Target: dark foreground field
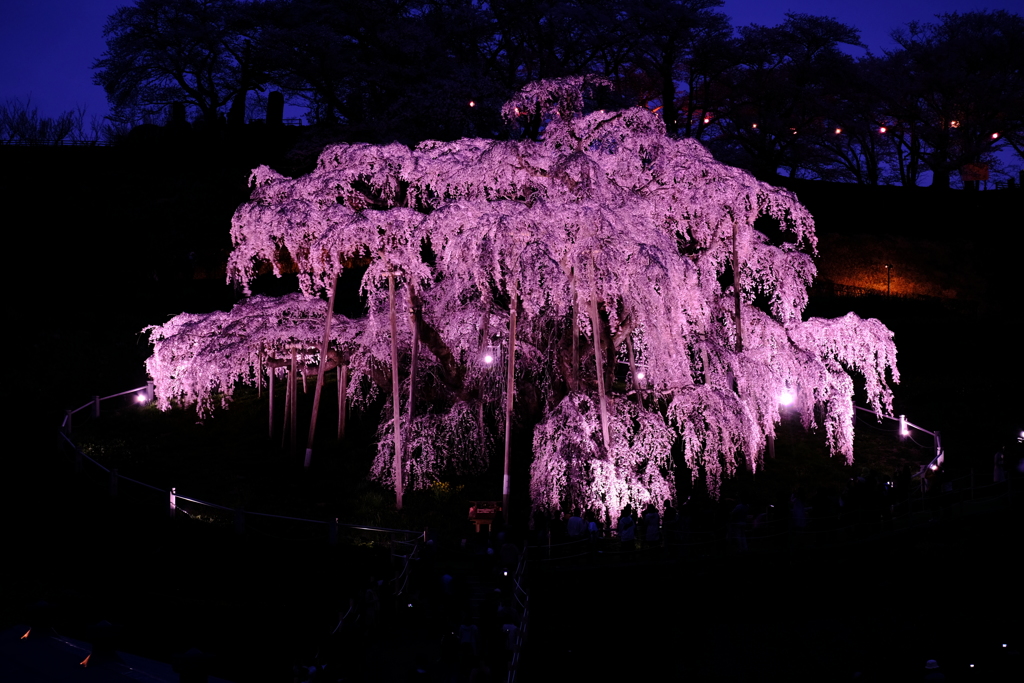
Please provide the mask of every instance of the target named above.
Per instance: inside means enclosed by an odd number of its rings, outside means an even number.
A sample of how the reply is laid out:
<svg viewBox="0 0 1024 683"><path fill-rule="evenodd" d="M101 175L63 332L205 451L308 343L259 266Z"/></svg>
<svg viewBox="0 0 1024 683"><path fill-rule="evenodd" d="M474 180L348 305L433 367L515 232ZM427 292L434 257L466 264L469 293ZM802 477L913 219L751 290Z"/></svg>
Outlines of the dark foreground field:
<svg viewBox="0 0 1024 683"><path fill-rule="evenodd" d="M327 544L321 536L297 540L266 526L236 538L231 522L169 524L163 505L124 490L111 501L103 478L78 477L55 432L64 409L143 383L147 345L137 331L176 313L230 306L237 295L219 279L231 209L245 198L244 169L204 158L200 174L196 160L137 157L8 159L3 184L7 201L33 207L32 218L11 231L6 428L10 434L0 484L6 577L0 600L0 630L24 621L32 605L42 599L54 605L54 626L71 637L87 638L90 625L104 618L120 627L122 649L166 662L193 646L214 655L212 673L236 681L288 681L292 665L309 661L360 585L393 567L384 545ZM637 563L537 565L528 571L533 617L520 680L890 680L921 681L924 661L933 657L958 674L948 680L1016 680L1005 668L1020 645L1020 496L1012 506L950 515L937 522L829 549ZM862 284L876 294L826 286L815 290L809 313L834 317L849 310L879 318L895 332L903 381L896 391L896 410L922 426L941 430L952 474L992 481L992 455L1001 445L1012 449L1024 410L1021 397L1019 241L1003 230L1021 197L906 194L851 194L796 188L819 217L824 255L859 253L857 244L927 250L940 255L931 276L921 259L902 265L931 296L885 298L869 276ZM187 457L204 495L228 506L263 504L307 514L367 514L386 505L349 465L328 468L350 486L324 493L324 478L306 477L287 462L276 475L290 499L274 500L232 468L265 455L244 449L205 465ZM360 662L353 675L366 680L403 680L438 647L430 642L448 622L423 623L393 602L383 606L380 626L358 634L338 656ZM810 473L785 463L806 462L797 440L778 440L778 468L790 476L836 477L827 466ZM438 567L474 573L454 531L447 531ZM904 454L880 446L862 461L883 464ZM413 527L423 521L388 513L377 522ZM736 491L748 495L762 480L737 483ZM174 485L175 473L164 471L156 486ZM332 508L339 496L361 503ZM863 474L859 463L841 476Z"/></svg>

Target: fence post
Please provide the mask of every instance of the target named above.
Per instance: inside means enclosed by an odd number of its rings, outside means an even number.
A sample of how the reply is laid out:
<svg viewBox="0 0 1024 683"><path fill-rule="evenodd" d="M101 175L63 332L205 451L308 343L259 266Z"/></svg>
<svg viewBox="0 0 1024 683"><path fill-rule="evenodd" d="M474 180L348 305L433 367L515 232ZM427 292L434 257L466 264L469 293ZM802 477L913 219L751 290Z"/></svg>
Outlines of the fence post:
<svg viewBox="0 0 1024 683"><path fill-rule="evenodd" d="M72 435L72 420L73 412L70 410L66 410L66 416L64 430L66 436L70 438Z"/></svg>
<svg viewBox="0 0 1024 683"><path fill-rule="evenodd" d="M150 380L147 383L146 389L147 403L152 403L155 397L155 388L154 381Z"/></svg>
<svg viewBox="0 0 1024 683"><path fill-rule="evenodd" d="M93 398L93 418L100 418L100 398L97 394Z"/></svg>
<svg viewBox="0 0 1024 683"><path fill-rule="evenodd" d="M169 491L169 518L174 520L176 513L176 487L171 487Z"/></svg>
<svg viewBox="0 0 1024 683"><path fill-rule="evenodd" d="M116 498L118 493L118 472L117 468L113 468L110 470L110 474L109 493L111 498Z"/></svg>
<svg viewBox="0 0 1024 683"><path fill-rule="evenodd" d="M331 518L328 522L328 539L329 545L333 546L337 544L338 524L338 518L334 517L336 518Z"/></svg>

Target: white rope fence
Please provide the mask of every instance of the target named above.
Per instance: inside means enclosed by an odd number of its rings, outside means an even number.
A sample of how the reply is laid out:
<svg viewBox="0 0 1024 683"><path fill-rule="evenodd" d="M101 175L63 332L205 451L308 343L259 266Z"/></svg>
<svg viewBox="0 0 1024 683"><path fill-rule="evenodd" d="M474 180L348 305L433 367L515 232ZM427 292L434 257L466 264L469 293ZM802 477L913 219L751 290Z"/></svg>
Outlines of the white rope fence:
<svg viewBox="0 0 1024 683"><path fill-rule="evenodd" d="M59 432L60 440L74 452L77 472L82 473L86 463L109 475L109 488L111 496L117 497L119 481L123 480L164 495L167 502L168 516L173 519L179 513L195 518L196 512L189 513L179 503L185 502L234 515L236 532L242 534L245 530L245 518L249 516L324 526L328 528L328 542L332 545L336 544L339 529L385 535L392 546L392 557L403 562L401 569L396 571L395 586L397 596L404 590L408 581L409 565L416 556L422 534L416 531L338 522L337 518L325 520L245 510L240 507L233 508L213 502L179 494L176 487L163 488L120 474L116 468L109 468L83 452L72 440L73 415L91 408L91 417L98 418L101 414L101 405L103 401L130 395L135 395L135 403L142 405L150 403L154 397L154 383L148 381L146 385L115 393L108 396L94 396L91 400L75 409L66 411ZM394 552L394 544L411 545L411 549L402 554Z"/></svg>

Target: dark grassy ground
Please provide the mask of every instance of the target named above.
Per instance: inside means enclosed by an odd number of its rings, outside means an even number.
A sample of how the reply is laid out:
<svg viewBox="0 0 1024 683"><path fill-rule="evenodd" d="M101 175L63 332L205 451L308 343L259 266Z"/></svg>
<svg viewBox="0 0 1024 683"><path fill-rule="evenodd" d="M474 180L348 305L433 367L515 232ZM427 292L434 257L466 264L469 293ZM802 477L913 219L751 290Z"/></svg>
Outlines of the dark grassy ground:
<svg viewBox="0 0 1024 683"><path fill-rule="evenodd" d="M7 206L30 208L9 230L8 447L0 484L6 564L15 577L0 597L0 626L18 622L32 603L43 598L58 605L60 628L73 637L101 618L123 625L124 649L166 660L194 644L216 656L215 673L239 680L284 680L289 665L312 655L319 638L366 575L389 568L380 548L343 543L331 550L320 536L253 524L244 540L235 539L231 517L212 515L207 522L171 525L163 518L164 504L124 485L116 503L107 498L105 480L75 478L70 460L54 446L54 430L65 408L146 382L142 362L149 350L137 331L183 310L202 311L230 306L238 296L219 279L230 213L245 196L245 165L183 150L176 158L96 149L107 156L5 158L3 185ZM1014 558L1020 549L1019 510L969 519L876 546L793 559L716 560L705 565L576 570L535 579L536 615L529 653L531 680L687 677L693 680L837 680L863 669L884 680L918 680L922 658L991 647L1019 603ZM895 332L903 381L896 391L896 412L929 429L940 429L952 469L991 478L992 453L1022 429L1019 241L1000 231L1020 200L1006 196L896 195L888 187L877 202L869 191L796 189L819 218L819 230L870 240L876 233L970 248L975 299L812 298L809 315L878 317ZM83 439L125 474L250 510L350 519L411 528L450 525L447 540L457 542L464 501L498 492L498 476L463 482L462 492L412 494L403 517L388 508L390 495L362 480L369 457L369 425L347 450L324 440L310 472L264 441L260 402L242 398L232 411L198 425L189 413L126 412L121 422L81 423ZM807 437L786 423L777 442L777 459L756 476L743 475L722 493L775 501L795 483L834 490L867 468L883 474L903 460L921 457L867 428L857 433L858 461L851 469L822 455L821 435ZM391 661L388 676L397 681L412 648L389 644L413 634L396 627L374 639L373 658ZM529 460L519 456L519 481Z"/></svg>

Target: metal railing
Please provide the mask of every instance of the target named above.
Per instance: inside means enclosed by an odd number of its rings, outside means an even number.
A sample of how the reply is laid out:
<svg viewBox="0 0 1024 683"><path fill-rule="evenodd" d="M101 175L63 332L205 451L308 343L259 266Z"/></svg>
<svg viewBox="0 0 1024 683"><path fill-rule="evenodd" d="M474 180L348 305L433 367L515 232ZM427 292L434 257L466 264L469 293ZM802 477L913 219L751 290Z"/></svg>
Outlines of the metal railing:
<svg viewBox="0 0 1024 683"><path fill-rule="evenodd" d="M243 535L248 529L269 537L274 535L269 530L252 527L251 519L278 520L289 523L296 523L321 530L315 535L326 540L331 545L337 544L340 532L347 532L354 542L387 540L395 566L394 591L396 597L404 593L408 585L410 568L418 554L422 533L416 531L340 522L337 517L325 520L245 510L241 507L232 507L179 493L176 487L162 488L119 473L117 468L110 468L83 452L72 439L73 416L90 408L93 419L101 416L101 402L130 395L135 395L134 403L149 404L154 398L154 383L148 381L146 385L104 396L95 396L89 401L74 409L66 410L59 432L60 442L74 453L76 472L83 473L87 465L105 473L109 478L109 492L112 497L117 497L120 482L125 481L161 495L165 503L168 517L173 519L179 516L194 519L208 519L219 515L221 521L232 521L236 534ZM299 540L311 540L308 536Z"/></svg>

